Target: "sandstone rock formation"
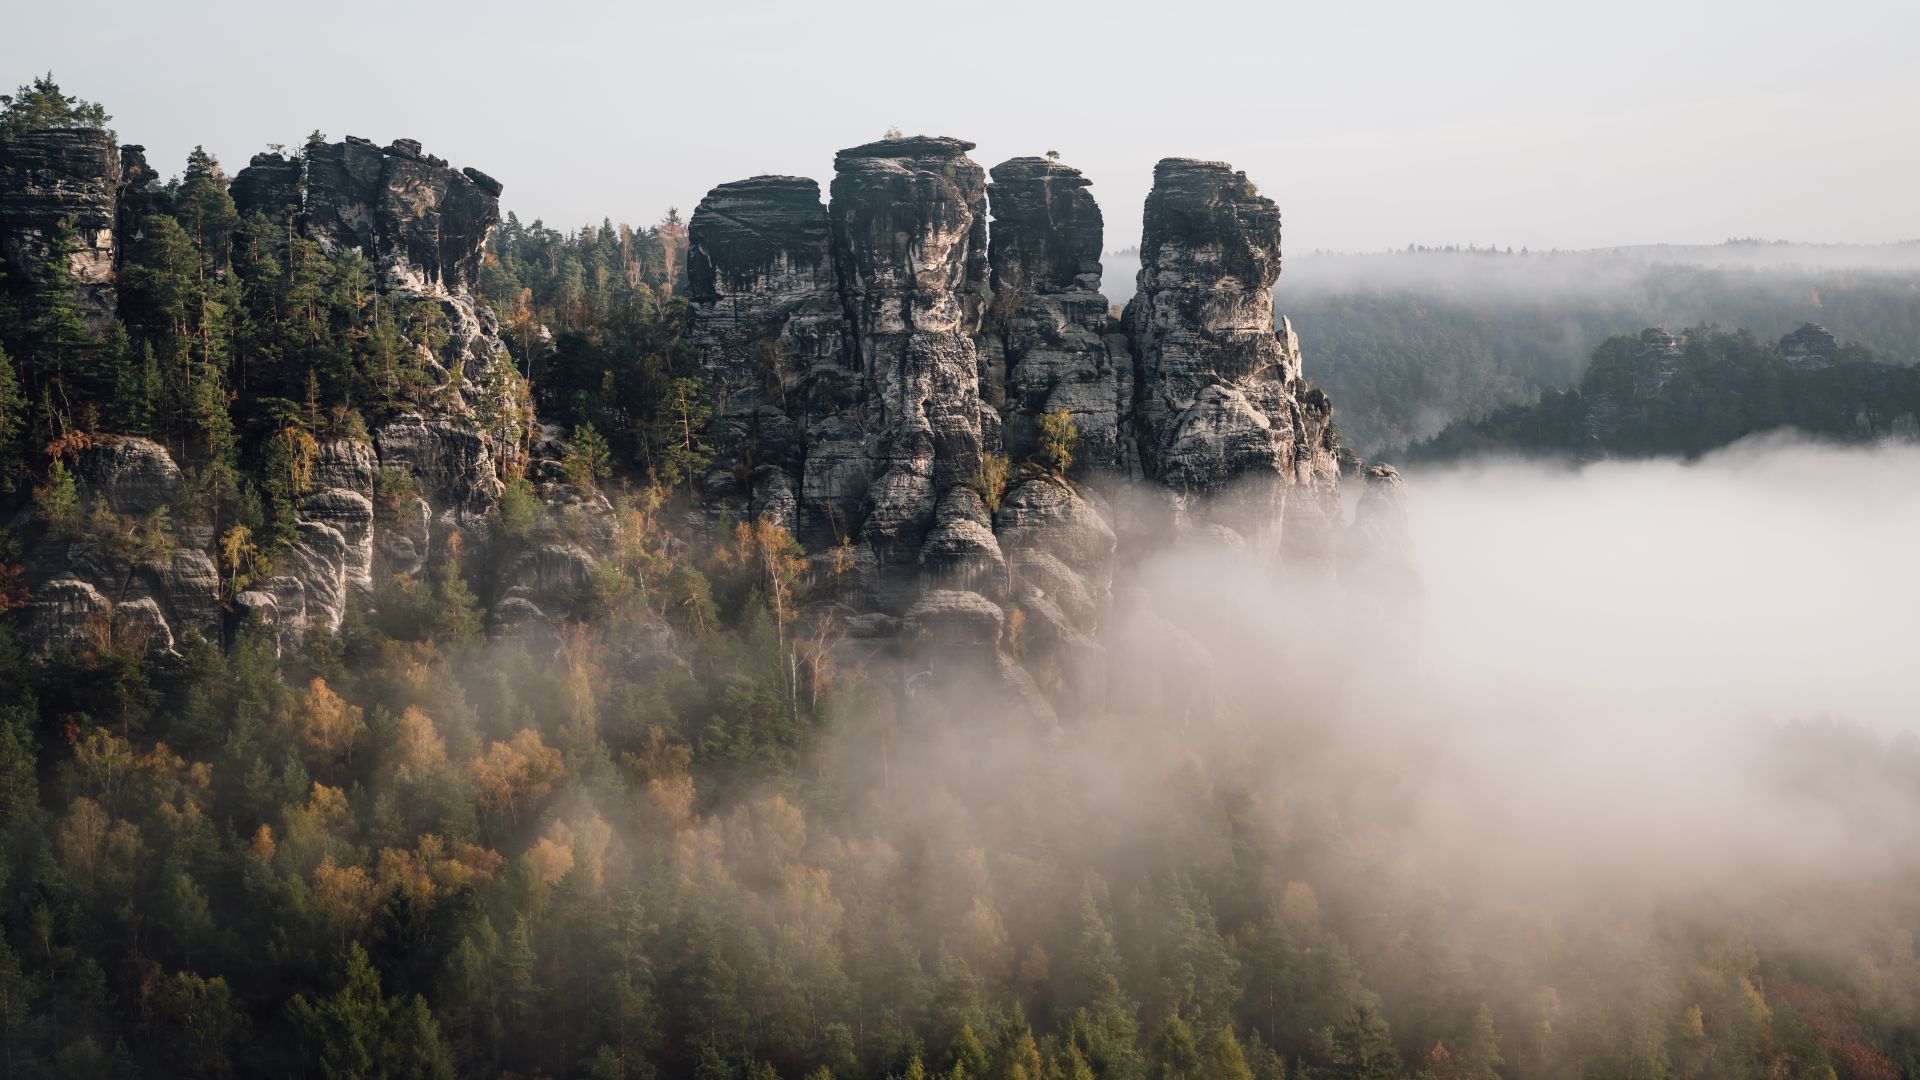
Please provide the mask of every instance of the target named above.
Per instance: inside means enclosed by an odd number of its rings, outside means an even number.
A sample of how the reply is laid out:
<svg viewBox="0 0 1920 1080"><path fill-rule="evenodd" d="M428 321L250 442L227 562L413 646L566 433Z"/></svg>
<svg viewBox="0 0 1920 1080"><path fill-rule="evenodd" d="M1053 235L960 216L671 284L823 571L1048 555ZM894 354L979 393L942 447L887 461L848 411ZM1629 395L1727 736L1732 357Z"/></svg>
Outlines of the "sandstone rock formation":
<svg viewBox="0 0 1920 1080"><path fill-rule="evenodd" d="M183 485L182 473L166 449L150 439L131 436L108 436L97 440L79 455L76 464L77 475L92 488L114 512L127 515L145 515L170 505L181 496Z"/></svg>
<svg viewBox="0 0 1920 1080"><path fill-rule="evenodd" d="M1285 319L1275 329L1272 288L1281 271L1280 212L1244 175L1224 163L1172 158L1159 162L1145 211L1138 289L1125 314L1136 370L1132 427L1146 474L1178 494L1181 509L1236 530L1252 542L1269 541L1271 525L1280 524L1280 544L1299 558L1326 556L1338 469L1331 403L1303 379L1298 339Z"/></svg>
<svg viewBox="0 0 1920 1080"><path fill-rule="evenodd" d="M1036 686L1025 670L964 659L1004 655L1009 624L1049 656L1050 671L1069 684L1097 681L1102 652L1093 635L1109 602L1120 543L1112 510L1094 492L1117 477L1150 480L1161 493L1156 523L1226 539L1235 550L1277 550L1283 559L1334 573L1339 536L1338 455L1329 401L1303 378L1298 341L1284 319L1276 327L1271 290L1280 269L1279 209L1229 166L1176 158L1161 162L1147 207L1138 297L1118 324L1100 290L1103 217L1082 174L1050 158L1015 158L994 168L990 186L961 139L895 138L840 151L826 210L811 180L763 176L713 188L690 222L690 335L716 398L716 463L703 486L737 515L771 517L816 552L851 541L863 575L854 603L904 616L906 637L932 644L946 666L990 667L1020 701ZM1079 434L1072 479L1034 462L1040 417L1064 409ZM1014 462L1004 473L985 467L1004 451Z"/></svg>
<svg viewBox="0 0 1920 1080"><path fill-rule="evenodd" d="M304 169L300 158L286 156L278 152L264 152L253 155L248 166L235 176L228 190L242 216L260 213L278 222L299 216L304 202Z"/></svg>
<svg viewBox="0 0 1920 1080"><path fill-rule="evenodd" d="M122 160L112 133L94 129L53 129L31 131L0 143L0 269L9 277L28 282L40 280L43 264L64 227L68 230L68 262L82 312L98 330L110 321L116 307L115 275Z"/></svg>
<svg viewBox="0 0 1920 1080"><path fill-rule="evenodd" d="M859 399L859 382L844 365L843 317L831 255L831 232L817 183L803 178L766 176L718 186L698 206L688 225L689 344L700 353L714 405L711 434L719 467L705 479L707 494L743 517L771 514L783 527L820 544L831 544L857 510L858 485L849 493L834 475L821 476L822 490L802 508L798 503L808 430L831 427L843 405Z"/></svg>
<svg viewBox="0 0 1920 1080"><path fill-rule="evenodd" d="M1838 341L1833 334L1822 325L1808 322L1782 338L1779 344L1783 356L1799 367L1815 369L1830 366L1839 349Z"/></svg>
<svg viewBox="0 0 1920 1080"><path fill-rule="evenodd" d="M22 568L30 599L25 622L28 643L38 653L62 646L137 644L150 652L169 652L189 630L215 643L222 640L222 614L218 570L203 551L179 546L160 554L129 557L88 542L48 542L30 551Z"/></svg>
<svg viewBox="0 0 1920 1080"><path fill-rule="evenodd" d="M913 566L941 495L973 477L984 454L999 447L999 418L981 395L982 367L974 341L984 309L988 254L985 174L966 154L974 144L950 138L916 137L884 140L839 152L832 189L833 252L847 318L849 355L864 380L867 396L860 413L872 438L872 479L862 511L861 534L882 566Z"/></svg>
<svg viewBox="0 0 1920 1080"><path fill-rule="evenodd" d="M1047 158L1022 156L993 167L989 192L992 215L990 254L992 297L985 336L993 362L993 386L1001 387L1008 418L1005 440L1009 454L1022 457L1034 452L1037 416L1059 409L1070 413L1080 434L1079 460L1101 468L1126 468L1118 423L1123 398L1131 398L1131 362L1115 364L1104 339L1110 304L1100 290L1103 219L1080 171Z"/></svg>
<svg viewBox="0 0 1920 1080"><path fill-rule="evenodd" d="M277 219L297 213L303 233L330 253L354 249L368 258L384 291L437 303L446 318L449 337L438 358L442 366L462 374L469 390L485 364L504 347L495 315L472 300L487 236L500 219L497 200L503 186L472 167L457 170L439 157L424 153L415 140L398 139L384 149L356 136L337 143L309 142L302 162L274 153L258 154L234 179L231 192L242 215L260 212Z"/></svg>
<svg viewBox="0 0 1920 1080"><path fill-rule="evenodd" d="M503 345L493 316L472 298L486 236L498 219L499 183L473 169L457 170L405 139L380 150L362 139L314 143L301 156L259 153L229 187L238 211L284 220L329 251L358 250L375 269L378 288L395 302L439 305L450 330L437 362L465 377L464 390L437 403L433 415L407 413L378 420L371 440L336 440L317 448L310 486L299 504L296 535L275 576L255 583L234 599L236 615L263 617L291 647L313 628L338 629L355 601L391 574L418 574L458 535L483 542L489 513L500 497L499 448L471 420L472 381ZM138 146L117 147L110 133L88 130L35 131L0 145L0 260L7 275L34 280L63 221L72 228L71 268L84 311L103 329L115 315L117 257L152 206L152 171ZM177 546L165 557L118 557L95 545L42 543L26 560L34 607L28 612L29 641L41 650L116 633L137 636L157 652L174 648L189 629L217 641L225 631L210 529L182 527L174 532ZM181 498L182 474L168 450L146 439L105 436L79 457L75 470L87 497L128 518L144 519ZM397 478L381 499L383 471Z"/></svg>

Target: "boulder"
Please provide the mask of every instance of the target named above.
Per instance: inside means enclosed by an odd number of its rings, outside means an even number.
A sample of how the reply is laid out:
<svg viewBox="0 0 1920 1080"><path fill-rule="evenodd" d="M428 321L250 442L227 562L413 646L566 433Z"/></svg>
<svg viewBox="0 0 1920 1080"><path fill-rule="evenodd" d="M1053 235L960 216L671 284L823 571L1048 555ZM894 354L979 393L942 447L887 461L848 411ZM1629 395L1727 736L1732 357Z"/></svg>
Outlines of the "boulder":
<svg viewBox="0 0 1920 1080"><path fill-rule="evenodd" d="M166 449L150 439L132 436L102 436L78 456L76 473L114 512L130 515L145 515L172 504L180 497L183 487L182 473Z"/></svg>

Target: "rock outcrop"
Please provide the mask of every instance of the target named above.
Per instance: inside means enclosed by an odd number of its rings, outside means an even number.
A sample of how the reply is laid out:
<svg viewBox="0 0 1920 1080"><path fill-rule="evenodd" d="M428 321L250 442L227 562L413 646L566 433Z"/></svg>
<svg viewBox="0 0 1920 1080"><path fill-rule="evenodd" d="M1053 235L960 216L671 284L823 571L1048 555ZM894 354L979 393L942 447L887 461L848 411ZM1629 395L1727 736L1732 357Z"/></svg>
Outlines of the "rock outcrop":
<svg viewBox="0 0 1920 1080"><path fill-rule="evenodd" d="M351 135L341 143L310 143L306 151L305 232L328 252L354 248L365 254L389 287L405 287L421 292L464 293L477 283L482 248L491 228L499 222L498 199L502 185L474 169L457 170L436 156L424 154L416 140L398 139L385 148ZM262 167L278 177L284 166L258 162L240 175ZM274 184L264 181L260 186L273 191Z"/></svg>
<svg viewBox="0 0 1920 1080"><path fill-rule="evenodd" d="M1840 350L1839 343L1833 334L1822 325L1808 322L1803 324L1780 340L1779 347L1783 356L1791 363L1801 368L1816 369L1830 366Z"/></svg>
<svg viewBox="0 0 1920 1080"><path fill-rule="evenodd" d="M34 283L44 278L46 262L58 242L67 245L66 259L82 313L96 330L105 328L116 310L115 278L122 157L110 131L74 128L30 131L0 142L0 270L17 282Z"/></svg>
<svg viewBox="0 0 1920 1080"><path fill-rule="evenodd" d="M1331 494L1338 480L1337 448L1329 399L1303 379L1298 341L1287 321L1275 326L1272 289L1281 271L1280 213L1244 175L1224 163L1172 158L1160 161L1145 209L1138 290L1125 315L1136 371L1132 425L1145 473L1176 494L1178 508L1199 523L1225 525L1257 544L1275 539L1269 530L1279 524L1281 547L1296 558L1314 560L1327 555L1338 505Z"/></svg>
<svg viewBox="0 0 1920 1080"><path fill-rule="evenodd" d="M719 186L707 195L689 221L689 344L700 353L714 407L711 434L719 467L705 479L708 496L744 518L771 515L785 528L820 544L831 544L848 524L864 484L845 485L829 474L803 509L799 501L808 430L830 428L845 406L860 399L859 381L845 365L843 317L831 255L831 231L817 183L806 178L765 176Z"/></svg>
<svg viewBox="0 0 1920 1080"><path fill-rule="evenodd" d="M991 185L957 138L888 138L839 152L827 209L811 180L763 176L713 188L690 221L689 332L715 396L715 465L703 483L709 497L739 516L773 518L822 558L853 556L861 585L848 592L859 625L901 616L909 638L932 646L943 664L993 669L1018 701L1039 693L1034 678L1005 658L1010 625L1045 655L1052 687L1097 684L1104 654L1093 636L1108 605L1121 543L1112 510L1095 492L1118 477L1146 480L1162 493L1131 530L1146 541L1161 524L1334 573L1340 536L1339 465L1330 402L1303 378L1298 341L1285 319L1276 324L1271 290L1280 270L1280 212L1230 166L1174 158L1160 163L1148 202L1138 298L1117 323L1100 288L1103 219L1085 176L1050 157L1015 158L993 169ZM1071 478L1036 462L1041 416L1065 410L1079 436Z"/></svg>
<svg viewBox="0 0 1920 1080"><path fill-rule="evenodd" d="M917 137L883 140L839 152L831 192L834 258L846 315L850 355L864 381L866 396L859 410L871 440L872 480L861 509L861 534L882 567L917 566L919 550L942 494L974 477L985 454L999 448L999 417L982 396L982 364L975 343L984 310L988 253L985 173L966 154L975 144L951 138Z"/></svg>
<svg viewBox="0 0 1920 1080"><path fill-rule="evenodd" d="M143 437L125 436L101 437L77 456L76 473L115 513L134 516L150 514L175 502L183 491L183 476L169 452L159 444Z"/></svg>
<svg viewBox="0 0 1920 1080"><path fill-rule="evenodd" d="M204 551L178 546L155 554L126 555L92 542L47 542L30 551L24 563L24 578L31 598L25 620L27 641L37 653L60 647L131 645L156 653L171 651L189 630L210 641L222 641L223 618L218 571Z"/></svg>
<svg viewBox="0 0 1920 1080"><path fill-rule="evenodd" d="M441 308L449 332L437 360L447 370L460 372L469 391L485 365L504 345L494 313L472 301L487 236L499 220L500 183L472 168L456 169L439 157L424 153L415 140L396 139L386 149L351 135L339 143L311 142L300 160L275 153L258 154L234 179L230 191L241 214L263 213L275 219L297 217L302 232L329 254L351 249L362 253L373 267L382 289L399 297L432 302Z"/></svg>
<svg viewBox="0 0 1920 1080"><path fill-rule="evenodd" d="M304 200L304 168L301 160L275 151L254 154L248 165L235 176L228 191L237 209L243 216L262 214L278 222L298 216L302 211Z"/></svg>
<svg viewBox="0 0 1920 1080"><path fill-rule="evenodd" d="M231 616L264 619L290 648L315 629L337 630L353 607L390 576L420 574L460 537L471 552L486 541L489 516L501 496L499 457L513 453L474 423L472 405L480 372L504 348L494 316L472 298L487 235L499 219L499 183L473 169L456 169L404 138L383 149L352 137L337 143L314 141L301 154L257 153L228 188L239 212L285 222L328 252L357 251L369 262L385 303L433 305L444 315L445 342L431 358L455 389L424 412L372 417L372 439L340 439L319 445L311 463L311 484L298 503L295 535L273 576L253 583L232 599ZM173 650L189 630L217 640L226 632L211 528L183 523L170 534L176 546L166 555L115 556L109 549L150 551L170 535L152 514L180 503L182 473L165 447L145 439L102 435L74 463L86 497L139 525L138 545L42 543L28 554L29 639L36 648L137 637L155 651ZM0 144L0 267L15 283L37 281L64 223L72 248L68 263L84 312L103 330L116 314L115 276L120 255L159 197L148 189L155 176L138 146L117 147L111 133L91 130L35 131ZM526 590L564 616L560 597L583 577L578 560L548 558ZM825 220L816 223L822 263L826 258Z"/></svg>
<svg viewBox="0 0 1920 1080"><path fill-rule="evenodd" d="M992 223L989 257L992 289L986 336L999 402L1008 412L1005 437L1008 454L1018 457L1034 453L1038 416L1065 409L1081 435L1077 458L1100 468L1127 468L1120 438L1120 410L1125 399L1130 405L1132 366L1127 356L1110 357L1105 337L1110 304L1100 290L1103 218L1080 171L1044 157L1021 157L993 167L989 189Z"/></svg>

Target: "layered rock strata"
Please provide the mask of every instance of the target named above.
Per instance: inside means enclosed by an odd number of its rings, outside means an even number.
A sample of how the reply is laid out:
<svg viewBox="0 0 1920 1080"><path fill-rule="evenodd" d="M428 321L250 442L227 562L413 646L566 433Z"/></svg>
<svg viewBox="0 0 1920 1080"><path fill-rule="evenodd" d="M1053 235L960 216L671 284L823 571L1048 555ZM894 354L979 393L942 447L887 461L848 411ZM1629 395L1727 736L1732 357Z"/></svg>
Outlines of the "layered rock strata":
<svg viewBox="0 0 1920 1080"><path fill-rule="evenodd" d="M1137 290L1124 315L1137 375L1130 421L1145 473L1176 494L1182 515L1232 528L1251 543L1279 540L1291 559L1328 560L1337 512L1338 449L1328 397L1304 380L1298 338L1284 318L1276 328L1272 289L1281 272L1280 211L1240 172L1223 163L1170 157L1156 165L1154 186L1146 202Z"/></svg>
<svg viewBox="0 0 1920 1080"><path fill-rule="evenodd" d="M771 516L816 551L850 542L879 587L859 591L865 603L908 615L910 636L939 644L950 662L1014 624L1028 642L1041 642L1066 683L1099 665L1093 634L1108 603L1119 543L1109 507L1091 493L1103 476L1153 480L1165 512L1148 516L1184 529L1228 532L1243 549L1265 544L1292 562L1331 567L1338 535L1338 456L1330 403L1302 377L1298 340L1284 319L1276 327L1271 290L1280 270L1280 213L1243 175L1222 164L1170 158L1160 164L1147 208L1138 298L1118 322L1100 288L1103 219L1084 175L1050 157L1013 158L984 175L961 140L916 136L842 150L825 210L811 181L768 176L715 187L691 219L689 332L716 396L718 459L707 492L746 516ZM1042 416L1066 412L1078 436L1071 475L1056 475L1039 446ZM934 625L949 615L959 624L950 634Z"/></svg>
<svg viewBox="0 0 1920 1080"><path fill-rule="evenodd" d="M94 129L50 129L27 132L0 143L0 270L17 281L38 282L45 274L44 266L55 245L64 241L68 266L83 316L98 330L109 324L116 309L115 278L122 158L111 132Z"/></svg>
<svg viewBox="0 0 1920 1080"><path fill-rule="evenodd" d="M860 414L868 443L872 475L860 513L860 534L883 567L914 566L942 498L978 473L984 455L999 448L999 417L982 396L982 362L975 343L984 309L988 259L985 173L966 153L974 144L949 138L918 137L886 140L840 151L831 190L833 253L847 325L847 357L865 385Z"/></svg>
<svg viewBox="0 0 1920 1080"><path fill-rule="evenodd" d="M313 143L300 156L260 153L234 179L229 190L241 215L263 214L285 222L329 252L359 251L375 269L378 288L394 303L435 303L445 315L449 334L437 358L467 392L448 395L430 415L407 413L378 419L370 441L339 440L318 447L310 488L299 504L296 535L275 576L254 582L234 598L239 617L259 616L278 630L283 646L294 646L313 629L338 630L355 601L393 574L418 574L458 535L473 549L486 539L488 516L501 495L498 455L509 453L474 423L468 402L479 372L504 346L492 314L472 298L487 235L498 220L499 183L473 169L457 169L405 139L381 149L360 138ZM70 267L84 310L103 331L115 315L117 257L153 206L152 172L138 146L117 147L110 133L88 130L35 131L0 145L0 254L7 274L34 280L61 228L70 229ZM217 640L224 631L210 530L174 529L175 548L163 556L118 557L96 545L43 543L26 559L34 606L28 613L29 639L40 650L109 637L122 625L156 651L173 649L188 629ZM167 450L147 439L102 437L75 464L88 496L135 522L146 522L181 497L181 473Z"/></svg>
<svg viewBox="0 0 1920 1080"><path fill-rule="evenodd" d="M768 176L722 185L708 194L689 221L689 343L701 356L714 409L710 433L719 466L704 483L708 496L743 517L768 516L817 545L832 544L849 524L864 483L849 485L832 472L822 472L804 509L799 500L809 432L816 443L843 425L855 445L865 441L856 417L842 417L845 407L861 399L859 381L845 365L844 319L831 254L831 231L817 183L807 178Z"/></svg>
<svg viewBox="0 0 1920 1080"><path fill-rule="evenodd" d="M1021 157L993 167L989 194L992 216L990 255L992 294L985 336L992 361L990 384L1007 414L1006 443L1009 454L1020 458L1035 453L1038 416L1064 409L1080 432L1079 460L1101 468L1126 468L1119 423L1122 400L1131 400L1131 358L1109 355L1106 337L1110 303L1100 290L1103 218L1080 171L1044 157Z"/></svg>

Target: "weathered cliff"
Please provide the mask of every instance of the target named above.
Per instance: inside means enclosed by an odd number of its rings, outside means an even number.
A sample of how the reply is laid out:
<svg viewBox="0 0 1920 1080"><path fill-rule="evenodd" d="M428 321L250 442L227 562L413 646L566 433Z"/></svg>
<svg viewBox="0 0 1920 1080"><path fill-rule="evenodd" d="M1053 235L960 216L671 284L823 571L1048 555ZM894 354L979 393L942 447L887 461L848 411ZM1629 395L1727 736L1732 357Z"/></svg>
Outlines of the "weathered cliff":
<svg viewBox="0 0 1920 1080"><path fill-rule="evenodd" d="M111 132L78 128L30 131L0 143L0 268L7 276L28 282L39 281L55 244L64 241L68 248L67 261L83 315L99 330L110 321L116 308L115 275L122 159Z"/></svg>
<svg viewBox="0 0 1920 1080"><path fill-rule="evenodd" d="M965 154L974 144L950 138L918 137L886 140L840 151L831 190L834 258L846 314L850 357L865 382L866 395L859 411L870 443L871 481L860 509L860 533L883 568L917 566L921 546L941 499L975 475L985 454L999 448L999 418L982 396L982 366L975 342L984 309L987 269L986 174Z"/></svg>
<svg viewBox="0 0 1920 1080"><path fill-rule="evenodd" d="M1285 319L1276 329L1272 289L1281 271L1280 212L1244 175L1224 163L1170 157L1156 165L1154 186L1146 202L1137 293L1124 315L1137 374L1130 420L1145 473L1175 494L1178 513L1195 524L1223 525L1255 545L1277 544L1294 561L1331 561L1337 515L1338 450L1329 400L1304 380L1298 339Z"/></svg>
<svg viewBox="0 0 1920 1080"><path fill-rule="evenodd" d="M313 628L338 629L352 605L394 574L419 574L459 535L471 550L486 538L488 515L503 491L496 459L515 448L497 445L472 419L474 379L503 346L493 316L472 297L487 234L498 220L499 183L474 170L457 170L404 139L384 149L351 137L342 143L314 142L303 155L257 154L229 187L238 211L287 221L327 251L356 250L376 269L376 285L393 303L435 303L446 316L447 338L434 361L463 375L460 392L437 399L433 412L371 417L371 439L323 442L312 461L312 483L299 499L295 538L270 575L234 597L233 617L259 616L278 628L283 645L295 645ZM168 449L146 439L101 435L75 462L82 495L127 520L139 545L41 542L24 561L33 603L27 618L30 642L42 650L92 635L136 633L154 651L167 652L189 628L216 640L225 631L210 530L187 521L170 530L152 517L182 497L181 473ZM0 251L8 274L35 279L63 222L71 231L70 267L84 310L103 331L115 315L117 258L154 204L151 171L139 146L117 147L110 133L90 130L33 131L0 146ZM393 473L399 494L376 496L381 472Z"/></svg>
<svg viewBox="0 0 1920 1080"><path fill-rule="evenodd" d="M832 545L847 526L861 492L826 474L803 506L799 499L809 431L830 431L846 406L859 400L861 387L845 364L844 320L831 255L831 231L817 183L809 179L767 176L719 186L700 203L688 225L689 344L700 354L714 408L711 432L718 467L705 480L707 496L744 518L766 515L817 545ZM853 430L859 443L857 420L847 419Z"/></svg>
<svg viewBox="0 0 1920 1080"><path fill-rule="evenodd" d="M1331 570L1338 536L1338 460L1329 402L1305 381L1291 326L1275 323L1271 290L1280 269L1279 210L1226 165L1171 159L1160 164L1148 203L1139 299L1117 324L1100 289L1103 218L1082 174L1052 158L1015 158L994 168L990 185L961 140L915 136L840 151L826 211L811 180L768 176L715 187L691 219L689 335L715 395L717 463L704 484L709 497L747 516L771 516L816 552L850 541L865 585L851 593L853 603L904 614L912 638L942 643L949 667L988 637L996 650L1010 618L1065 684L1095 682L1101 653L1092 636L1109 601L1118 547L1114 514L1093 490L1121 478L1151 479L1167 512L1132 513L1143 542L1159 527L1232 533L1236 545ZM1064 410L1078 435L1071 475L1060 475L1040 460L1040 418Z"/></svg>
<svg viewBox="0 0 1920 1080"><path fill-rule="evenodd" d="M445 318L448 334L436 360L444 369L459 373L469 398L486 363L504 346L495 314L472 300L487 236L500 219L498 200L502 185L473 168L456 169L441 158L423 152L417 141L399 138L383 149L363 138L348 136L341 143L309 142L300 160L273 153L258 154L235 178L230 191L240 212L296 219L302 232L329 253L356 250L372 264L382 291L435 303Z"/></svg>
<svg viewBox="0 0 1920 1080"><path fill-rule="evenodd" d="M1104 221L1080 171L1048 158L1023 156L993 167L989 193L992 215L990 254L992 293L986 338L993 362L992 383L1008 416L1005 439L1009 455L1028 456L1035 452L1037 417L1060 409L1070 414L1081 437L1077 458L1098 468L1126 468L1127 462L1119 432L1122 401L1131 397L1132 364L1124 352L1110 356L1105 336L1110 304L1100 289Z"/></svg>

